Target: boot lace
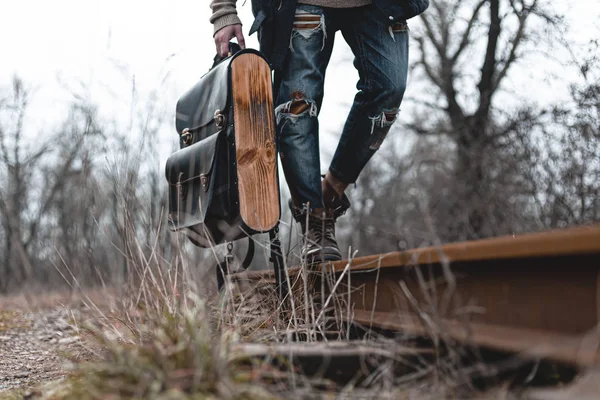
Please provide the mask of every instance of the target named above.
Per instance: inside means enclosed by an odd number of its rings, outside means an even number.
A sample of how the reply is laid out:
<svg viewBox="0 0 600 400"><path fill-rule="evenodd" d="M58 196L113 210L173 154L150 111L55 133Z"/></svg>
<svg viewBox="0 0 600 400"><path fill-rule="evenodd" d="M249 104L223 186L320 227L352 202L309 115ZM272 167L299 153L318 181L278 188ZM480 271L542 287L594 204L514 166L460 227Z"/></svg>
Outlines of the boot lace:
<svg viewBox="0 0 600 400"><path fill-rule="evenodd" d="M315 243L319 245L323 243L327 239L331 240L335 237L334 230L334 220L332 216L328 215L322 218L320 217L310 216L309 218L308 231L310 234L309 239Z"/></svg>

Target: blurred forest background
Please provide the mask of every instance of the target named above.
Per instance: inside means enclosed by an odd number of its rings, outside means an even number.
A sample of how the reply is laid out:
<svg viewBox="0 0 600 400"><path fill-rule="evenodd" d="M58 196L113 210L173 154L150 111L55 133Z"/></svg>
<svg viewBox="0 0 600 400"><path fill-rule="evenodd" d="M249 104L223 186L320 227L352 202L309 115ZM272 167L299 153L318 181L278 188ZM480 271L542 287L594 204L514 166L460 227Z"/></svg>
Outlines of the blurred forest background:
<svg viewBox="0 0 600 400"><path fill-rule="evenodd" d="M339 222L339 238L343 251L351 246L363 255L449 242L588 224L600 221L600 39L592 37L571 41L565 19L548 0L435 0L425 14L411 22L411 69L409 86L399 121L350 193L353 207ZM36 86L16 73L0 89L0 294L26 287L109 284L126 282L133 266L153 262L169 267L183 259L192 266L212 265L215 257L186 243L185 239L168 231L165 212L167 187L163 172L164 154L175 150L174 103L163 96L164 86L138 96L133 76L118 83L131 91L131 105L113 119L99 113L99 101L76 90L64 89L70 93L68 112L55 115L53 124L41 124L30 106L36 97ZM533 100L538 82L561 81L569 89L552 99ZM326 116L342 125L345 114ZM283 221L289 225L289 212L283 206ZM203 57L210 59L214 51L211 46ZM289 230L285 229L283 241L287 246ZM201 279L215 279L211 271ZM554 65L554 74L543 66Z"/></svg>

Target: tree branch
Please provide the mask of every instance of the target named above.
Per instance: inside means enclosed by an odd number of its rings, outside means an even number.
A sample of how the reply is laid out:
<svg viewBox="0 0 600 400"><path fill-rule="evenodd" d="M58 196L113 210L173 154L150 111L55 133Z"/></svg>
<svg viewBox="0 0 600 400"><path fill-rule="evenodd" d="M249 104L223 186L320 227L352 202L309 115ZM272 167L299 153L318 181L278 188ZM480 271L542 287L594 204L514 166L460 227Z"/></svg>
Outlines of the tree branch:
<svg viewBox="0 0 600 400"><path fill-rule="evenodd" d="M421 52L421 61L427 75L431 80L442 92L445 95L448 106L448 111L455 129L460 125L459 121L464 118L464 112L458 103L456 90L454 87L454 78L453 69L454 65L451 60L447 58L445 50L440 47L441 46L435 37L430 21L426 21L427 37L438 50L438 55L440 59L440 71L438 75L426 58L424 37L417 38ZM440 19L439 23L443 26L443 21Z"/></svg>
<svg viewBox="0 0 600 400"><path fill-rule="evenodd" d="M428 38L432 43L441 59L445 59L446 55L445 50L440 42L436 37L435 33L432 28L429 18L426 13L425 13L420 16L426 28Z"/></svg>
<svg viewBox="0 0 600 400"><path fill-rule="evenodd" d="M406 123L405 126L416 134L420 136L427 136L444 135L451 136L452 132L446 130L432 129L425 129L422 125L418 124Z"/></svg>
<svg viewBox="0 0 600 400"><path fill-rule="evenodd" d="M462 53L471 42L470 37L471 33L476 21L478 20L478 16L481 9L487 2L489 0L481 0L477 5L469 21L466 29L462 37L460 44L458 48L452 56L451 59L453 64L455 64Z"/></svg>
<svg viewBox="0 0 600 400"><path fill-rule="evenodd" d="M526 23L531 10L537 6L537 0L535 0L530 8L526 8L523 3L523 11L517 11L514 1L511 1L511 6L514 12L518 17L519 25L513 39L510 41L511 45L511 49L508 57L502 68L495 79L492 86L492 93L496 91L507 74L509 69L513 65L517 58L517 51L525 37L525 33Z"/></svg>
<svg viewBox="0 0 600 400"><path fill-rule="evenodd" d="M480 104L476 114L481 118L487 118L491 104L492 92L497 63L496 54L501 28L501 21L499 13L499 4L500 0L490 0L490 27L488 37L488 41L484 63L481 70L482 72L481 79L478 87L480 94Z"/></svg>
<svg viewBox="0 0 600 400"><path fill-rule="evenodd" d="M426 74L433 83L439 88L443 91L444 86L443 82L439 76L437 76L433 69L427 60L426 55L424 39L421 37L416 38L416 39L420 49L421 55L421 63L423 66Z"/></svg>

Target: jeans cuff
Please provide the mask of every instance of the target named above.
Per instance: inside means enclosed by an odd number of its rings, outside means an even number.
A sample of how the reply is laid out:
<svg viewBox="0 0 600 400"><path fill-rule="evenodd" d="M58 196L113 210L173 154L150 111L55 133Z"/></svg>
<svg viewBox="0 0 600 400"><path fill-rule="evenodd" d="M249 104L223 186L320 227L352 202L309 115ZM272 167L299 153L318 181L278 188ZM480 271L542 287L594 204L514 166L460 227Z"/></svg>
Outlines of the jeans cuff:
<svg viewBox="0 0 600 400"><path fill-rule="evenodd" d="M354 184L356 179L349 179L342 173L337 169L333 167L329 167L329 172L337 179L347 185Z"/></svg>

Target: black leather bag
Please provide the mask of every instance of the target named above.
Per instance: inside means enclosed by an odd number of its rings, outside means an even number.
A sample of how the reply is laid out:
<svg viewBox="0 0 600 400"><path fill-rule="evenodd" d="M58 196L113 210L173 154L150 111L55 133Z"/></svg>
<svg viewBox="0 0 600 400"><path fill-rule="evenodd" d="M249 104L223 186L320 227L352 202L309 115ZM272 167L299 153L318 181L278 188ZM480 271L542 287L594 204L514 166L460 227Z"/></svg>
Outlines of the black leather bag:
<svg viewBox="0 0 600 400"><path fill-rule="evenodd" d="M265 60L259 52L252 50L242 50L220 62L201 78L198 83L180 98L176 107L176 127L180 141L180 150L170 156L166 164L166 176L169 186L169 221L171 230L185 230L191 241L198 246L205 247L238 239L253 234L270 230L273 226L265 226L264 230L250 228L240 215L240 202L238 187L234 110L232 103L232 94L231 63L239 56L250 53Z"/></svg>

